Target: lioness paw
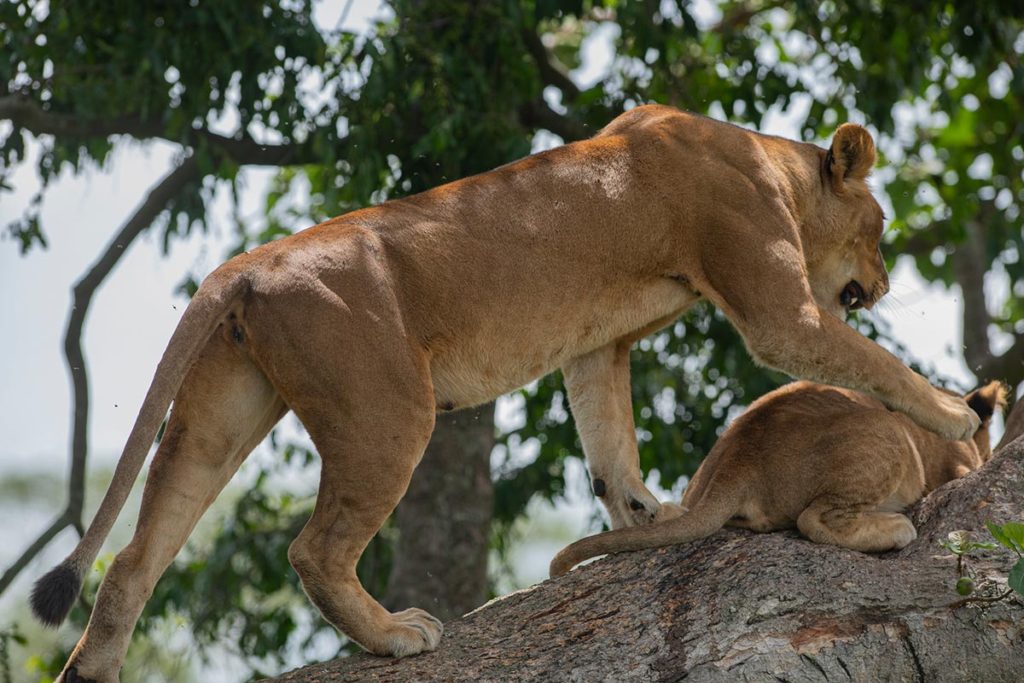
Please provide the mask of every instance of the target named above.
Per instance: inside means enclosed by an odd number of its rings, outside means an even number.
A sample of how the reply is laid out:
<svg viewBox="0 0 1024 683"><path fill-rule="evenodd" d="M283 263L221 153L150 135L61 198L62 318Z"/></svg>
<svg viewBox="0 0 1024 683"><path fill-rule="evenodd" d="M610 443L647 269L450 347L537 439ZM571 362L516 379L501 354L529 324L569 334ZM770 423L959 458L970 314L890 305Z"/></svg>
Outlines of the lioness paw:
<svg viewBox="0 0 1024 683"><path fill-rule="evenodd" d="M595 480L595 491L599 496L607 509L614 529L649 524L659 517L662 505L639 480L633 482L619 481L614 484L600 480ZM597 481L601 481L601 487L597 486Z"/></svg>
<svg viewBox="0 0 1024 683"><path fill-rule="evenodd" d="M676 518L682 515L686 509L680 505L675 503L667 502L661 504L661 507L655 521L662 522Z"/></svg>
<svg viewBox="0 0 1024 683"><path fill-rule="evenodd" d="M980 416L961 398L936 392L940 400L940 404L944 417L941 424L930 428L945 438L955 440L968 440L974 436L981 424Z"/></svg>
<svg viewBox="0 0 1024 683"><path fill-rule="evenodd" d="M388 629L383 652L376 653L396 657L404 657L414 655L426 651L432 651L436 649L443 633L443 625L441 621L424 610L412 608L391 615L392 622Z"/></svg>

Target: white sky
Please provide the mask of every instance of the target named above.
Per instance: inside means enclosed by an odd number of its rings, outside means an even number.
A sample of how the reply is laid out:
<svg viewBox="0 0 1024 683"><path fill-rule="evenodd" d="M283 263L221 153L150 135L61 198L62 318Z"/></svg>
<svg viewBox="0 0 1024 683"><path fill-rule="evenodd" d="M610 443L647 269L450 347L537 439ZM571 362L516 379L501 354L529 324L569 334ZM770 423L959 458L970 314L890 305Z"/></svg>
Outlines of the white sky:
<svg viewBox="0 0 1024 683"><path fill-rule="evenodd" d="M62 354L62 338L72 286L143 197L143 193L170 169L173 147L166 143L120 143L106 168L76 177L65 174L47 190L42 207L42 222L51 246L22 256L10 238L0 241L0 418L0 472L14 468L64 470L69 444L70 391ZM159 237L155 232L138 239L95 297L85 326L84 346L89 366L92 399L91 454L99 459L111 459L120 451L158 360L186 301L172 292L187 271L206 273L220 261L231 235L227 197L221 195L213 213L211 237L175 243L168 259L160 255ZM970 382L959 355L950 353L960 340L959 301L935 288L929 288L903 263L893 272L893 303L882 315L892 322L897 336L920 358L937 366L944 374ZM23 165L11 180L16 192L0 195L0 226L19 216L39 184L31 163ZM256 168L245 172L242 216L257 214L270 171ZM762 130L792 137L800 135L791 116L776 114L769 117ZM573 75L586 82L607 67L608 52L595 47L586 67ZM362 27L378 6L376 2L354 2L345 27ZM322 26L335 26L344 2L322 2L316 15Z"/></svg>

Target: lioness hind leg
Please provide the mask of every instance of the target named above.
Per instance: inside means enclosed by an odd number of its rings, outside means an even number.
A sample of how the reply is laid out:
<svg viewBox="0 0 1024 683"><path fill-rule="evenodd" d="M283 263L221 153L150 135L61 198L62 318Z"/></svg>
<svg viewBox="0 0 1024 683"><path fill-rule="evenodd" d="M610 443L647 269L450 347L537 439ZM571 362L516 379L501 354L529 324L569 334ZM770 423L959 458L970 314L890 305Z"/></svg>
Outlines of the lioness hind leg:
<svg viewBox="0 0 1024 683"><path fill-rule="evenodd" d="M433 410L407 409L401 396L377 393L379 398L395 398L396 413L342 412L294 404L295 410L306 426L323 460L320 488L313 514L287 552L306 592L326 620L374 654L402 657L437 648L443 629L441 622L426 612L415 608L391 614L369 595L361 585L356 573L356 563L367 545L405 494L414 468L425 450L433 425Z"/></svg>
<svg viewBox="0 0 1024 683"><path fill-rule="evenodd" d="M306 287L260 293L247 308L247 324L258 348L257 358L286 402L303 423L322 459L321 482L313 514L289 549L289 558L306 592L325 619L369 651L380 655L405 656L436 648L442 632L441 622L419 609L390 614L362 588L356 574L356 563L367 545L405 494L413 471L424 452L434 425L435 407L427 353L403 326L402 315L372 253L357 267L326 273Z"/></svg>
<svg viewBox="0 0 1024 683"><path fill-rule="evenodd" d="M166 431L148 473L138 521L133 539L117 556L104 578L87 628L65 667L64 680L91 680L100 683L116 681L137 620L158 579L181 548L198 520L248 454L287 410L264 374L247 359L244 349L221 330L210 339L178 392Z"/></svg>
<svg viewBox="0 0 1024 683"><path fill-rule="evenodd" d="M852 504L848 501L837 500L826 496L816 499L800 515L797 521L798 528L807 538L818 543L836 545L864 552L879 552L903 548L917 537L916 530L909 518L902 514L878 511L874 505Z"/></svg>

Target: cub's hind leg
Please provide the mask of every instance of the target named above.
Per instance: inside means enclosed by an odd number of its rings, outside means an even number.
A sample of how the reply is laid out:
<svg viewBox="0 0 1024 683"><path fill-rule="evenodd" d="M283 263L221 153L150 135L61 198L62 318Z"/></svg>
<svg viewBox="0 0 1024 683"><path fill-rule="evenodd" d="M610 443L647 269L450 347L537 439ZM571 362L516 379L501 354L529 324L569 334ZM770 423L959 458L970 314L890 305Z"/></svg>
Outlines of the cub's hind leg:
<svg viewBox="0 0 1024 683"><path fill-rule="evenodd" d="M133 539L117 556L104 578L88 626L65 667L64 680L89 680L104 683L116 681L137 620L157 581L180 549L197 522L245 458L287 410L264 374L250 362L243 344L228 330L220 329L211 337L183 384L175 400L168 425L147 476L140 512Z"/></svg>
<svg viewBox="0 0 1024 683"><path fill-rule="evenodd" d="M880 409L871 414L852 414L834 420L826 434L815 444L822 480L817 488L819 492L797 519L798 529L814 542L837 545L864 552L880 552L904 547L917 537L916 530L908 517L897 512L907 503L918 499L923 491L923 476L914 465L913 453L915 446L900 421L889 411ZM853 456L846 451L846 444L855 439L859 442L859 453ZM872 425L869 432L864 431L863 424Z"/></svg>
<svg viewBox="0 0 1024 683"><path fill-rule="evenodd" d="M818 543L836 545L864 552L879 552L903 548L917 537L916 530L909 518L899 513L878 511L876 504L853 503L827 495L815 499L800 515L797 521L798 529L809 539Z"/></svg>

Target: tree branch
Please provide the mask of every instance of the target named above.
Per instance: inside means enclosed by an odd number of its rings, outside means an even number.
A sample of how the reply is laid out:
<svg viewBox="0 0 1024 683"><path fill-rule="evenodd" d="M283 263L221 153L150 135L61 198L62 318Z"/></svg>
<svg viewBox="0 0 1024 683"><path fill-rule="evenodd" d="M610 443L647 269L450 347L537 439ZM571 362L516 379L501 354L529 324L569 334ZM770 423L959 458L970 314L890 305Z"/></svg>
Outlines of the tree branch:
<svg viewBox="0 0 1024 683"><path fill-rule="evenodd" d="M531 28L524 28L522 32L523 41L528 51L538 67L539 74L543 82L559 89L562 93L565 101L570 102L576 99L580 94L579 88L571 79L564 66L551 53L544 44L540 36Z"/></svg>
<svg viewBox="0 0 1024 683"><path fill-rule="evenodd" d="M6 120L37 135L53 135L57 137L106 137L114 135L127 135L141 140L155 138L163 139L174 143L195 146L201 143L209 144L239 165L278 165L313 163L317 158L306 146L293 143L276 145L263 145L249 138L234 138L221 135L205 129L188 129L182 138L172 137L163 123L157 120L144 120L134 115L98 120L90 120L71 114L60 114L47 111L31 98L23 95L0 96L0 120Z"/></svg>
<svg viewBox="0 0 1024 683"><path fill-rule="evenodd" d="M59 533L71 524L67 509L60 514L42 534L24 551L20 557L11 564L0 578L0 594L2 594L29 562Z"/></svg>
<svg viewBox="0 0 1024 683"><path fill-rule="evenodd" d="M986 304L984 288L984 279L987 268L984 233L980 225L973 220L966 225L966 239L957 246L952 258L953 271L963 293L963 334L964 356L968 366L973 373L979 371L992 357L988 334L988 327L991 321Z"/></svg>
<svg viewBox="0 0 1024 683"><path fill-rule="evenodd" d="M146 198L126 222L101 255L73 287L73 296L64 339L64 349L73 389L73 422L67 507L46 531L37 538L14 564L9 567L0 580L0 595L22 569L61 531L68 526L74 526L81 536L83 532L82 513L84 503L86 466L88 451L89 394L87 368L81 343L84 324L88 310L95 292L120 260L130 245L165 209L168 203L190 183L197 181L200 177L198 166L193 157L188 157L176 168L151 188Z"/></svg>
<svg viewBox="0 0 1024 683"><path fill-rule="evenodd" d="M1014 388L1024 380L1024 334L1018 333L1014 335L1014 342L1010 348L1000 356L990 356L975 370L972 366L971 371L980 379L999 379Z"/></svg>
<svg viewBox="0 0 1024 683"><path fill-rule="evenodd" d="M1007 521L1019 518L1024 499L1024 441L1015 442L974 473L940 488L909 512L920 536L900 552L869 554L808 542L793 532L758 534L727 528L694 543L610 556L557 578L500 599L448 624L437 652L394 660L360 654L302 668L272 680L283 682L380 681L478 681L623 680L729 682L742 680L837 681L843 680L1024 681L1024 658L1020 657L1020 627L1024 606L1017 599L983 606L956 606L956 562L936 544L958 528L986 538L985 520ZM1002 581L1017 557L1002 549L971 558L977 576ZM950 657L950 653L985 653L974 657Z"/></svg>
<svg viewBox="0 0 1024 683"><path fill-rule="evenodd" d="M1015 403L1006 418L1004 434L995 449L996 453L1015 440L1024 433L1024 400L1020 400Z"/></svg>
<svg viewBox="0 0 1024 683"><path fill-rule="evenodd" d="M769 2L754 2L734 5L726 12L718 23L711 28L709 32L720 33L735 32L747 28L754 17L772 9L787 6L783 0Z"/></svg>
<svg viewBox="0 0 1024 683"><path fill-rule="evenodd" d="M558 113L551 109L543 99L538 99L523 106L519 111L520 119L525 126L532 128L544 128L562 137L565 142L570 142L588 138L593 134L585 125L574 119Z"/></svg>

